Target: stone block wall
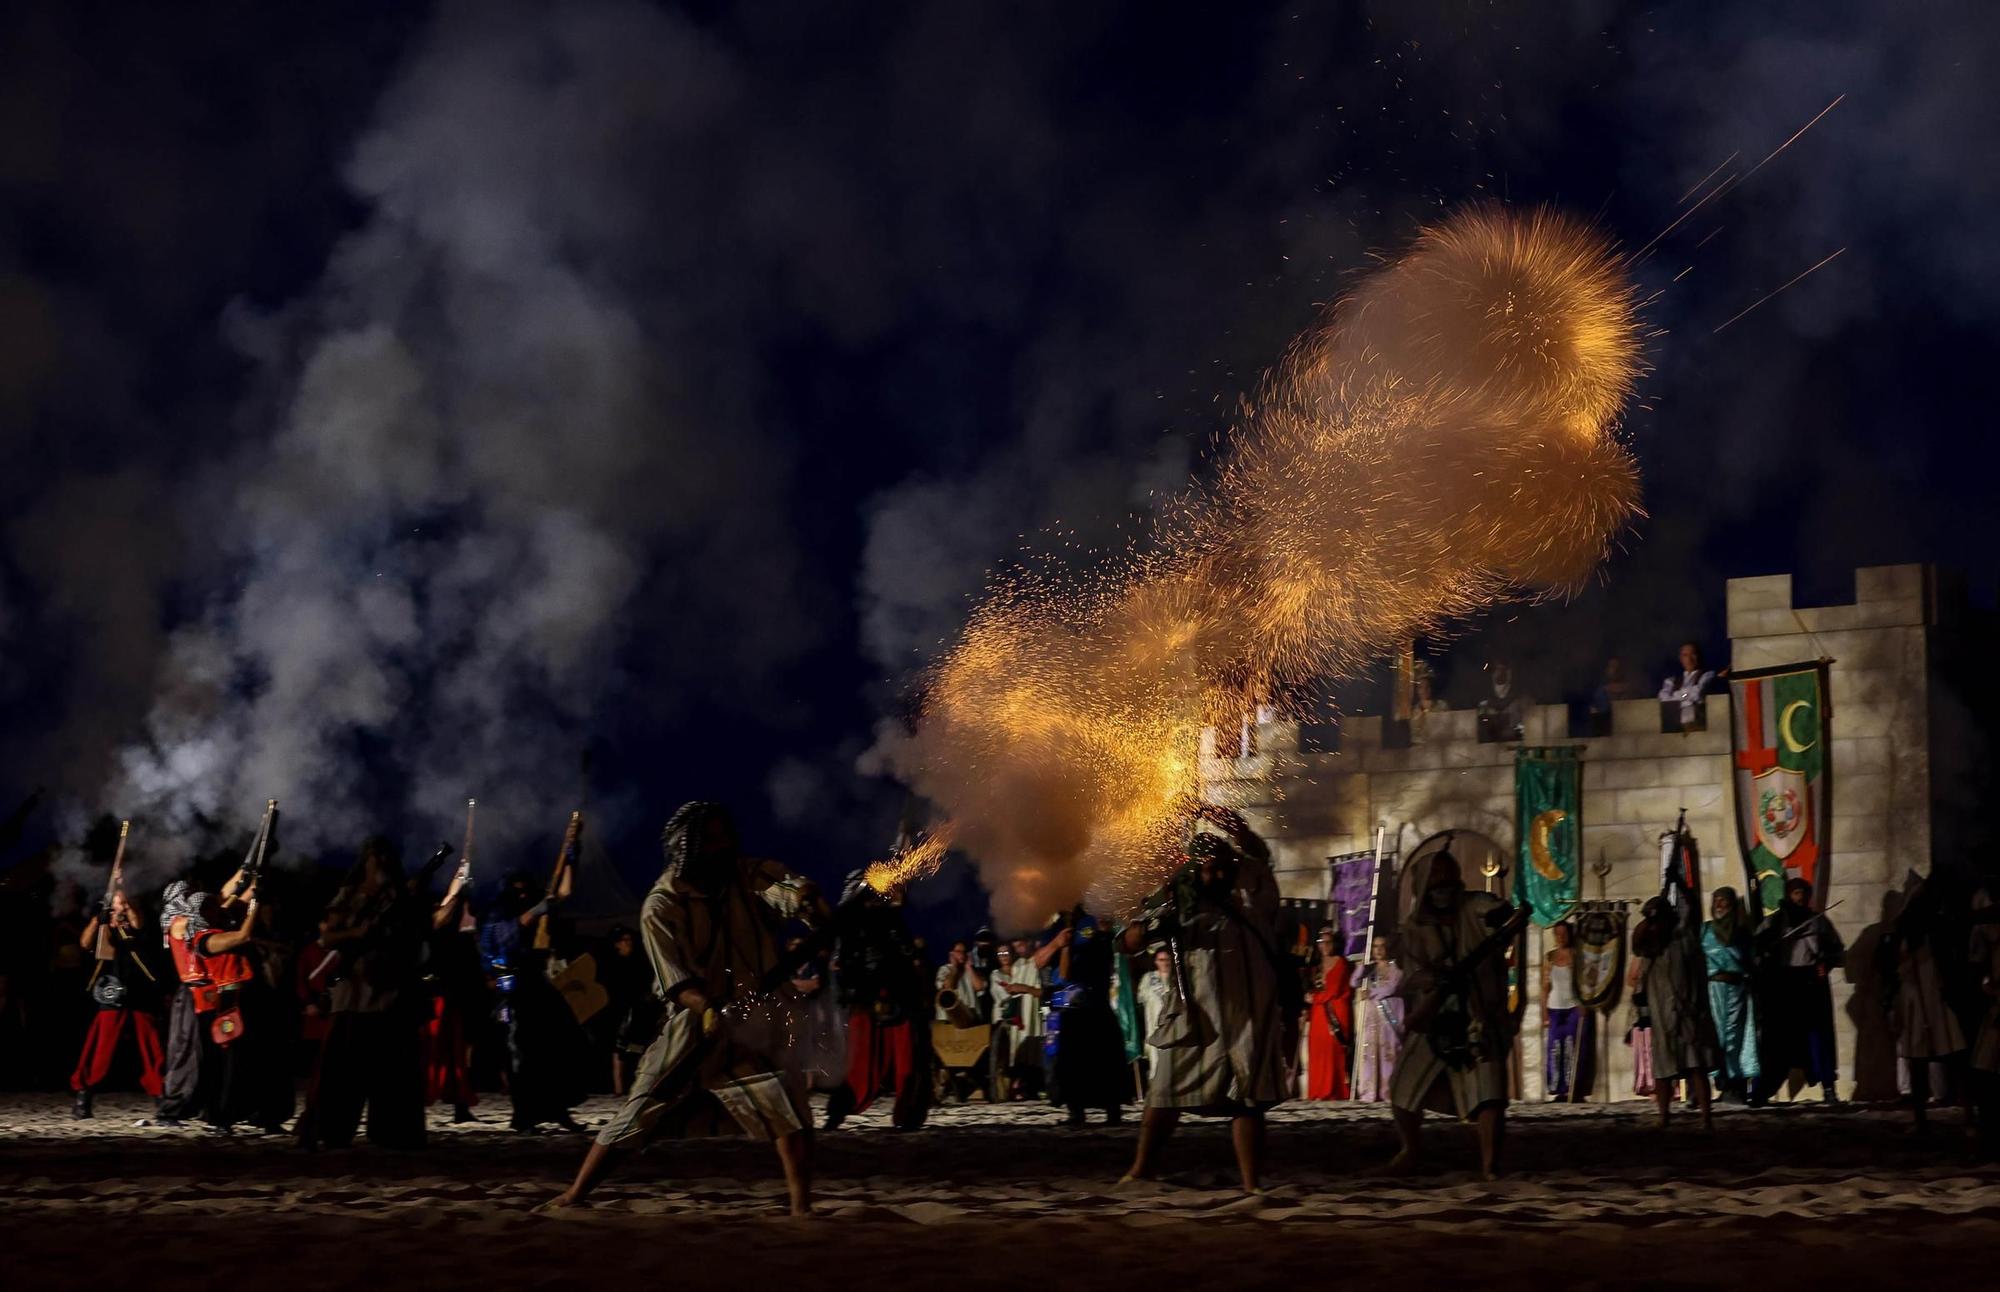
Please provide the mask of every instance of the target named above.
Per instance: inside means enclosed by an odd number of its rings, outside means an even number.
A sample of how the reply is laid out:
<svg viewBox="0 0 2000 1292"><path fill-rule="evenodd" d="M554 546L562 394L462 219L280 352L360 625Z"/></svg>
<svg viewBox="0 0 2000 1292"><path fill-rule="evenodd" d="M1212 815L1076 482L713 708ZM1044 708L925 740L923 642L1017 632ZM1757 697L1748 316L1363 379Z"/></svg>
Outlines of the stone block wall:
<svg viewBox="0 0 2000 1292"><path fill-rule="evenodd" d="M1749 669L1830 657L1833 802L1831 920L1851 945L1881 917L1884 897L1910 870L1927 871L1930 854L1930 764L1927 686L1931 603L1924 566L1861 568L1853 605L1794 607L1790 575L1730 580L1726 594L1733 669ZM1213 800L1239 807L1270 841L1286 896L1324 898L1328 856L1373 847L1377 829L1405 855L1429 835L1448 829L1479 831L1512 856L1516 840L1513 792L1514 743L1479 743L1472 710L1428 714L1406 749L1384 747L1381 718L1355 716L1344 723L1337 753L1301 752L1296 723L1260 726L1254 758L1231 758L1208 749L1203 768ZM1610 735L1568 739L1565 705L1537 706L1524 723L1525 744L1582 746L1584 897L1641 902L1658 891L1659 837L1683 810L1702 851L1704 889L1744 885L1730 769L1730 700L1726 694L1708 698L1706 730L1662 733L1657 700L1632 700L1615 705ZM1599 1026L1597 1098L1632 1098L1631 1055L1622 1042L1630 1007L1624 1000ZM1844 1089L1853 1091L1857 1017L1873 1005L1853 1000L1853 982L1865 980L1865 965L1838 977L1835 990ZM1521 1093L1527 1099L1541 1098L1541 1020L1532 1007L1522 1021ZM1543 931L1529 934L1528 982L1538 990Z"/></svg>

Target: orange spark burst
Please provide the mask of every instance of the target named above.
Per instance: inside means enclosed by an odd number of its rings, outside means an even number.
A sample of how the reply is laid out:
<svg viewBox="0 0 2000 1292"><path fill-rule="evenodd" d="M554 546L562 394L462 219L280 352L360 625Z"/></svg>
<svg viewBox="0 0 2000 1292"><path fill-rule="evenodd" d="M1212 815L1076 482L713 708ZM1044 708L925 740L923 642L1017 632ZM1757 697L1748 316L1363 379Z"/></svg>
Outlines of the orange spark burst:
<svg viewBox="0 0 2000 1292"><path fill-rule="evenodd" d="M888 860L871 863L864 873L864 881L879 894L886 895L912 881L927 877L934 872L942 862L951 845L951 831L948 826L933 832L923 840Z"/></svg>
<svg viewBox="0 0 2000 1292"><path fill-rule="evenodd" d="M1191 808L1202 796L1202 731L1213 724L1234 728L1249 705L1284 702L1314 679L1347 674L1392 645L1515 595L1560 595L1581 584L1639 509L1636 468L1614 433L1640 371L1633 290L1609 244L1580 223L1554 213L1486 207L1453 215L1368 279L1286 354L1221 448L1210 479L1174 501L1144 546L1081 575L1018 570L995 582L953 650L932 670L916 730L887 749L893 766L948 814L951 825L905 857L869 870L878 890L929 872L948 840L976 860L1002 921L1021 928L1086 896L1103 907L1126 905L1157 883L1177 857Z"/></svg>

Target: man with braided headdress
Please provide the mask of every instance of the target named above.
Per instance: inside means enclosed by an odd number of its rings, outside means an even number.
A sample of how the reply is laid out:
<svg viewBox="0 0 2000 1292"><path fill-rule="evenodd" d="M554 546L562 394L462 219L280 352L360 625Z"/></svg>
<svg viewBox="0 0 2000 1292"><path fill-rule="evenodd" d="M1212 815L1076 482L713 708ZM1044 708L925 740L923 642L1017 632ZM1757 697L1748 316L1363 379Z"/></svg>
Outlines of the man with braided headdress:
<svg viewBox="0 0 2000 1292"><path fill-rule="evenodd" d="M1297 1022L1305 1004L1299 976L1279 953L1279 901L1268 846L1236 812L1206 804L1195 815L1225 833L1194 833L1186 847L1186 863L1146 903L1140 920L1126 926L1122 949L1133 954L1149 942L1166 947L1175 981L1162 1019L1149 1038L1157 1054L1129 1180L1151 1180L1159 1153L1185 1113L1227 1117L1244 1193L1260 1194L1266 1111L1289 1097L1285 1059L1297 1049Z"/></svg>
<svg viewBox="0 0 2000 1292"><path fill-rule="evenodd" d="M665 869L642 903L641 934L665 1008L663 1029L641 1060L627 1104L602 1128L569 1189L545 1206L564 1207L582 1203L617 1156L663 1135L689 1137L737 1132L774 1141L785 1173L793 1215L809 1213L810 1119L805 1076L786 1054L799 1007L790 972L797 959L782 952L779 934L786 919L816 920L826 913L813 884L775 864L743 857L730 815L718 804L692 801L676 812L664 830Z"/></svg>

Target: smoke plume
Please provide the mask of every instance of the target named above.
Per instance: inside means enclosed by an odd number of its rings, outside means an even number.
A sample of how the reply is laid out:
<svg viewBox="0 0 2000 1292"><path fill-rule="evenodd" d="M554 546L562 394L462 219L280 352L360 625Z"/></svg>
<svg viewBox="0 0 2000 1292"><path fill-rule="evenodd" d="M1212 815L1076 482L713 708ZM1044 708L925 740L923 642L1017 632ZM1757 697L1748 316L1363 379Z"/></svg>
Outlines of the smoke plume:
<svg viewBox="0 0 2000 1292"><path fill-rule="evenodd" d="M682 177L632 178L634 163L687 137L736 94L727 66L673 18L628 6L581 6L562 12L451 8L386 93L345 174L372 214L338 249L312 292L271 317L239 312L232 327L265 368L253 414L270 425L195 486L213 525L216 580L200 614L173 634L143 740L123 751L108 798L142 821L150 857L171 862L221 822L242 828L268 796L288 806L285 845L307 853L352 843L382 822L428 822L447 833L468 796L480 799L482 836L499 842L555 829L578 798L578 748L619 669L627 625L657 598L702 631L674 634L667 663L698 679L720 667L750 678L811 638L784 608L794 603L787 553L754 518L776 513L785 457L747 425L717 426L694 392L714 343L670 285L691 252L651 215ZM704 660L709 640L732 642L726 666Z"/></svg>

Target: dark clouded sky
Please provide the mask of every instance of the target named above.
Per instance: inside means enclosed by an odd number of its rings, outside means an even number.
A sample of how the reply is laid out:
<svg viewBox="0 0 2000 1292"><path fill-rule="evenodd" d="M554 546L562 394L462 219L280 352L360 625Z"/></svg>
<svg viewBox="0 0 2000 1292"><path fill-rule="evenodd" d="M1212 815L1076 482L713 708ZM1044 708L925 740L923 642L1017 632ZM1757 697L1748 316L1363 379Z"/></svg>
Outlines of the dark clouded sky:
<svg viewBox="0 0 2000 1292"><path fill-rule="evenodd" d="M650 831L680 799L714 794L739 805L751 840L830 877L880 848L903 800L855 764L994 564L1051 521L1101 535L1183 480L1237 398L1343 284L1432 215L1463 201L1555 202L1595 217L1629 249L1649 241L1713 167L1745 172L1841 94L1815 129L1675 229L1640 264L1654 366L1626 430L1644 468L1649 517L1577 605L1507 617L1455 649L1454 664L1505 649L1545 696L1583 687L1604 652L1664 658L1679 624L1719 645L1722 578L1792 568L1831 598L1853 564L1933 558L1961 566L1986 601L1996 585L1989 385L2000 285L1992 67L2000 60L2000 16L1986 3L1423 3L1257 5L649 4L615 0L542 5L12 5L0 21L0 650L0 788L48 782L72 807L140 814L179 839L282 795L293 847L339 849L373 826L428 837L473 793L495 813L490 846L537 862L577 793L579 750L594 751L589 795L615 856L636 876L651 869ZM1744 307L1836 250L1828 266L1717 334ZM949 878L928 901L964 905Z"/></svg>

